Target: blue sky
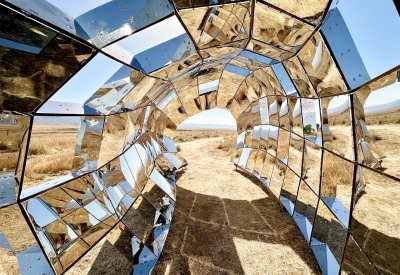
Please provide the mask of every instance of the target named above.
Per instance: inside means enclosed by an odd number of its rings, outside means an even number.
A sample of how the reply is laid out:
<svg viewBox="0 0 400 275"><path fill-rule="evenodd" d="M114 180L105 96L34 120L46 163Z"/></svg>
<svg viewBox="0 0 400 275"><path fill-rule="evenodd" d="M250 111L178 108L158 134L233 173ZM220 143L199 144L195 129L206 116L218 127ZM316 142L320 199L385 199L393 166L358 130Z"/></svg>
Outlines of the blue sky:
<svg viewBox="0 0 400 275"><path fill-rule="evenodd" d="M400 64L400 40L397 36L400 32L400 19L392 0L340 0L337 6L345 20L351 34L369 74L373 78ZM51 99L55 101L65 101L82 103L113 75L122 65L99 54L87 67L85 74L77 76L76 80L63 87L57 95ZM167 20L117 43L134 54L141 52L171 38L183 33L183 29L178 20L174 17ZM47 0L75 18L98 6L111 1L107 0ZM185 123L202 123L235 125L236 123L228 111L219 109L215 109L198 114L188 119ZM398 83L371 94L367 101L365 106L378 105L400 99L400 88ZM341 104L340 100L333 100L330 107Z"/></svg>

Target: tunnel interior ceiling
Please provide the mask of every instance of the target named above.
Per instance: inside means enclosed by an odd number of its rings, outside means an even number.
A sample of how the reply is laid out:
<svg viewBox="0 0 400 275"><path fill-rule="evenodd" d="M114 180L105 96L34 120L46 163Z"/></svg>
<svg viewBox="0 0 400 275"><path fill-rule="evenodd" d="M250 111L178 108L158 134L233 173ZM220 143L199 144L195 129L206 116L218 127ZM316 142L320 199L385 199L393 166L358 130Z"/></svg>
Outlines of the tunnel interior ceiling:
<svg viewBox="0 0 400 275"><path fill-rule="evenodd" d="M281 1L175 0L104 1L8 0L0 3L0 268L8 274L77 274L79 265L98 265L88 255L106 243L110 252L120 255L121 274L149 274L158 261L169 231L177 198L175 172L188 164L176 149L173 139L176 127L190 116L215 108L228 109L237 122L236 152L231 157L234 166L258 178L292 217L311 248L323 274L400 274L400 209L396 199L400 193L400 60L395 34L400 32L400 20L392 0L381 1L383 13L360 8L360 1L349 3L325 0ZM125 242L123 250L115 239Z"/></svg>

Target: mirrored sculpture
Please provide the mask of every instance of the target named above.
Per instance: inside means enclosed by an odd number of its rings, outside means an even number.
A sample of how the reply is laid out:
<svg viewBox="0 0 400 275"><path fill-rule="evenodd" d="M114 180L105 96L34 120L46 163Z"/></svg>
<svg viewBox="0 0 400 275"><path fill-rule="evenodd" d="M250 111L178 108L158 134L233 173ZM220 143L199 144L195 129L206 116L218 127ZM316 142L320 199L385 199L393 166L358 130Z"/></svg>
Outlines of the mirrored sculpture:
<svg viewBox="0 0 400 275"><path fill-rule="evenodd" d="M178 197L175 172L188 164L178 151L173 141L175 129L188 117L213 108L228 109L237 122L237 143L231 159L236 168L255 177L290 215L311 248L323 274L400 274L400 210L397 199L400 193L400 57L395 39L400 30L400 18L391 0L379 2L386 15L372 16L361 7L369 1L288 0L214 1L173 0L107 1L83 1L80 7L53 0L5 0L0 3L0 274L80 274L80 267L90 264L95 275L104 272L104 266L89 255L104 246L107 253L115 253L120 274L150 274L159 259L167 239Z"/></svg>

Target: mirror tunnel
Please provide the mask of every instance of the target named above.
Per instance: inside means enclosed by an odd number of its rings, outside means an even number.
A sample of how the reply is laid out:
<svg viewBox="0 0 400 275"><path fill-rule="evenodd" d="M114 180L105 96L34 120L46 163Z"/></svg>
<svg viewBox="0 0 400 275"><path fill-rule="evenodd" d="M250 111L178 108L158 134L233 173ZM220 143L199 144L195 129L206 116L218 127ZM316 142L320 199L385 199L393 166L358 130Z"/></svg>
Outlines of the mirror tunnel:
<svg viewBox="0 0 400 275"><path fill-rule="evenodd" d="M379 1L279 0L226 1L222 0L133 0L64 1L54 0L1 0L0 8L0 274L68 274L102 240L112 235L116 227L126 235L127 253L131 254L121 274L150 274L160 257L169 232L177 199L176 172L189 163L177 151L173 138L177 126L190 116L214 108L228 109L237 122L237 144L231 161L240 170L255 177L289 214L299 228L298 233L311 248L323 274L400 274L400 207L397 200L400 192L400 92L399 15L392 0Z"/></svg>

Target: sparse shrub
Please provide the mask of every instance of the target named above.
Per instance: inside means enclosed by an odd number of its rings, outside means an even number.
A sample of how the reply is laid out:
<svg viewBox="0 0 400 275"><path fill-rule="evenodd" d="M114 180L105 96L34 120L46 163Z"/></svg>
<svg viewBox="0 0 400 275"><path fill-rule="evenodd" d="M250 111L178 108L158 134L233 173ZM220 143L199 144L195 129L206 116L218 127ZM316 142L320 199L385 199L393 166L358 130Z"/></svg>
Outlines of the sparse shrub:
<svg viewBox="0 0 400 275"><path fill-rule="evenodd" d="M178 136L176 136L176 138L175 136L173 140L176 142L183 142L184 141L182 137Z"/></svg>
<svg viewBox="0 0 400 275"><path fill-rule="evenodd" d="M379 134L374 131L370 131L370 137L372 141L378 141L382 140L382 138Z"/></svg>
<svg viewBox="0 0 400 275"><path fill-rule="evenodd" d="M176 148L179 153L181 150L181 146L180 145L176 145Z"/></svg>
<svg viewBox="0 0 400 275"><path fill-rule="evenodd" d="M307 124L303 129L305 134L310 135L313 133L312 125L311 124Z"/></svg>
<svg viewBox="0 0 400 275"><path fill-rule="evenodd" d="M31 155L43 155L47 153L47 152L46 148L42 145L35 144L31 144L28 150L28 154Z"/></svg>
<svg viewBox="0 0 400 275"><path fill-rule="evenodd" d="M8 147L5 142L0 142L0 150L7 150L8 148Z"/></svg>
<svg viewBox="0 0 400 275"><path fill-rule="evenodd" d="M232 136L228 136L230 137L226 137L222 138L217 146L217 149L219 149L229 153L236 149L236 138Z"/></svg>

